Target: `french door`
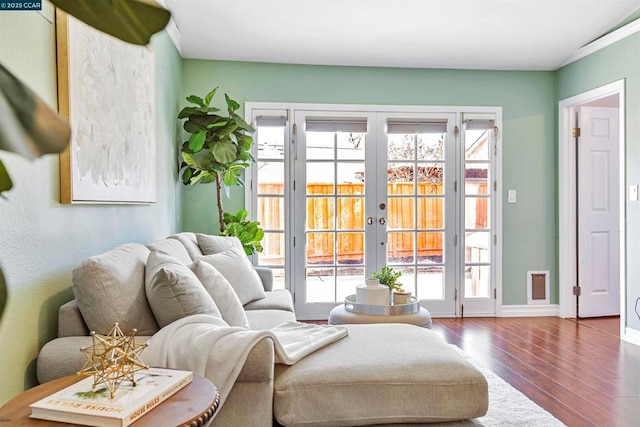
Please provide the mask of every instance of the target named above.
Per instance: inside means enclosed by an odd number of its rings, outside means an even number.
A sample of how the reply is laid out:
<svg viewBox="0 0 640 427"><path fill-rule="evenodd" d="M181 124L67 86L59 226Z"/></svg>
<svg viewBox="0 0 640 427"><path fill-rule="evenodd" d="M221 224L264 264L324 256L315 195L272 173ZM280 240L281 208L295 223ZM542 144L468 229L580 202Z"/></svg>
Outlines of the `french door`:
<svg viewBox="0 0 640 427"><path fill-rule="evenodd" d="M258 169L271 170L269 174L254 170L253 179L259 184L252 194L268 238L278 240L278 247L287 248L288 253L270 253L271 242L265 243L265 252L258 257L260 265L270 265L267 259L283 260L283 265L273 265L285 278L284 285L294 293L297 317L301 319L322 319L372 273L387 265L402 272L400 280L405 290L411 291L434 316L495 314L495 255L491 246L498 243L492 213L495 209L494 153L497 149L495 120L454 112L443 113L313 110L291 110L285 125L284 118L253 120L257 128ZM265 158L269 145L282 147L273 158ZM272 182L275 168L283 183L276 185ZM273 123L281 123L274 133L283 141L274 143ZM282 226L273 227L273 217L278 217ZM259 136L271 135L270 143Z"/></svg>

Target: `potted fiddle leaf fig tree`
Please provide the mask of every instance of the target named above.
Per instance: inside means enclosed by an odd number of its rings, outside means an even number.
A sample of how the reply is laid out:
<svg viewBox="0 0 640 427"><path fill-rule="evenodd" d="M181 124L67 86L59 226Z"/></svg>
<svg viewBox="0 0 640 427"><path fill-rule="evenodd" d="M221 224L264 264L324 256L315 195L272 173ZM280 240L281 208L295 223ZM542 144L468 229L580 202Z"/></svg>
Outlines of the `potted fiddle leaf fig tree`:
<svg viewBox="0 0 640 427"><path fill-rule="evenodd" d="M181 166L183 184L190 185L216 183L216 201L221 235L234 235L240 238L248 255L262 251L261 240L264 234L257 221L250 221L246 218L249 212L242 210L234 215L224 212L222 193L229 197L229 188L236 185L244 186L242 175L244 170L254 162L251 152L254 129L236 112L241 106L225 93L226 113L210 105L218 88L216 87L203 98L195 95L187 96L187 101L194 105L183 108L177 117L185 120L183 127L190 135L188 141L184 142L181 149L183 162Z"/></svg>

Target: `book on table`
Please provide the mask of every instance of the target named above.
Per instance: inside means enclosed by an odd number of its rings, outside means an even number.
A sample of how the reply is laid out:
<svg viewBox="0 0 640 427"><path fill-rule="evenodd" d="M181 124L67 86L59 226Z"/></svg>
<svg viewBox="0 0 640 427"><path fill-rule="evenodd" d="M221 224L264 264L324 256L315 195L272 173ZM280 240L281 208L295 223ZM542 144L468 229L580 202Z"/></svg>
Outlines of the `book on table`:
<svg viewBox="0 0 640 427"><path fill-rule="evenodd" d="M131 424L172 395L188 384L193 380L193 372L161 368L150 368L136 372L136 383L135 387L130 381L123 381L118 388L113 399L110 398L110 392L105 385L99 384L93 389L93 377L88 377L30 405L32 412L31 417L40 419L92 426L105 427L115 426L124 427Z"/></svg>

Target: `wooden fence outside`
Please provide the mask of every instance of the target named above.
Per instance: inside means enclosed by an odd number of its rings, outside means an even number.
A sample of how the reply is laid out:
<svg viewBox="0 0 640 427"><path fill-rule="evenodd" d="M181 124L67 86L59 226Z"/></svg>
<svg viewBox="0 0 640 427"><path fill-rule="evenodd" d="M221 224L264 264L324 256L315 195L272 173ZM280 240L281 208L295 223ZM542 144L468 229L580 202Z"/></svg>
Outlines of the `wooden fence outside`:
<svg viewBox="0 0 640 427"><path fill-rule="evenodd" d="M309 264L333 264L335 253L338 264L358 264L363 262L364 249L365 208L364 203L364 183L337 184L337 193L334 193L334 185L329 183L309 183L307 187L307 231L307 259ZM418 201L415 205L413 183L388 183L388 205L385 214L389 228L398 230L409 229L441 229L444 225L443 211L444 197L419 197L421 196L442 194L442 183L419 182L418 187ZM265 230L284 230L284 197L260 197L258 219ZM413 232L391 231L387 237L388 259L398 260L402 259L407 260L414 256L414 239ZM417 258L430 257L442 257L443 251L442 232L419 232L417 238ZM284 240L280 234L268 233L263 242L264 250L260 257L263 264L284 264ZM260 183L259 195L283 195L283 185L276 183ZM475 223L486 223L486 199L477 199ZM334 231L337 235L334 242ZM483 182L479 186L487 186Z"/></svg>

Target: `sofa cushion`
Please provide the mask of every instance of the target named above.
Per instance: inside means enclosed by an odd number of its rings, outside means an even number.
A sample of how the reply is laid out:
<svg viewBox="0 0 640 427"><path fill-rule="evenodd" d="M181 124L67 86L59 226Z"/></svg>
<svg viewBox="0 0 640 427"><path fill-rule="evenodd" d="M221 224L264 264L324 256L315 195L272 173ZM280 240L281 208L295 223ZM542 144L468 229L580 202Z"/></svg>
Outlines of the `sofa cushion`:
<svg viewBox="0 0 640 427"><path fill-rule="evenodd" d="M150 306L160 327L163 327L181 318L196 314L209 314L221 318L221 314L212 298L207 292L191 269L176 259L162 252L151 251L147 261L145 287L147 297Z"/></svg>
<svg viewBox="0 0 640 427"><path fill-rule="evenodd" d="M186 265L190 264L192 261L192 259L184 245L179 241L175 239L164 239L146 245L149 250L152 251L161 252L171 256Z"/></svg>
<svg viewBox="0 0 640 427"><path fill-rule="evenodd" d="M189 255L192 260L198 257L203 255L203 254L198 244L195 233L191 232L182 232L169 236L169 239L179 240L178 241L183 244Z"/></svg>
<svg viewBox="0 0 640 427"><path fill-rule="evenodd" d="M288 426L347 426L377 424L441 422L474 418L485 415L488 407L488 384L482 373L465 359L433 331L411 325L397 324L379 324L375 325L348 325L349 336L317 351L291 366L277 365L275 375L274 415L280 424Z"/></svg>
<svg viewBox="0 0 640 427"><path fill-rule="evenodd" d="M72 288L81 313L89 330L104 334L111 330L117 322L125 334L137 327L137 335L152 335L159 329L145 295L145 266L149 251L144 245L133 243L120 246L107 252L87 259L81 263L73 270L72 279Z"/></svg>
<svg viewBox="0 0 640 427"><path fill-rule="evenodd" d="M215 254L226 251L232 248L236 248L244 253L244 249L239 239L234 236L218 236L196 233L196 238L199 246L203 254L206 255Z"/></svg>
<svg viewBox="0 0 640 427"><path fill-rule="evenodd" d="M290 292L287 290L280 289L264 293L266 294L265 298L259 299L249 303L244 306L244 310L260 310L269 309L282 310L294 312L293 304Z"/></svg>
<svg viewBox="0 0 640 427"><path fill-rule="evenodd" d="M245 312L236 293L224 276L219 272L210 264L202 260L196 260L189 266L199 280L206 291L214 300L219 310L223 320L230 326L236 326L248 328L249 324Z"/></svg>
<svg viewBox="0 0 640 427"><path fill-rule="evenodd" d="M214 254L206 255L198 258L210 264L224 276L229 282L235 291L242 305L258 299L265 298L265 292L258 275L243 251L234 246L226 251Z"/></svg>

